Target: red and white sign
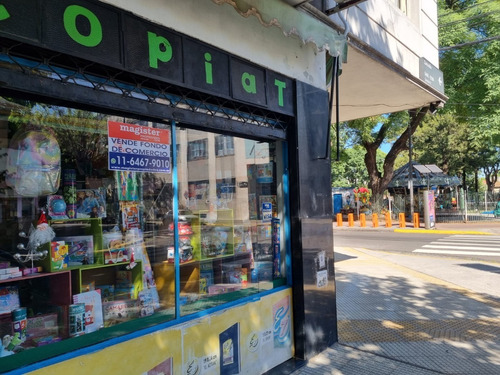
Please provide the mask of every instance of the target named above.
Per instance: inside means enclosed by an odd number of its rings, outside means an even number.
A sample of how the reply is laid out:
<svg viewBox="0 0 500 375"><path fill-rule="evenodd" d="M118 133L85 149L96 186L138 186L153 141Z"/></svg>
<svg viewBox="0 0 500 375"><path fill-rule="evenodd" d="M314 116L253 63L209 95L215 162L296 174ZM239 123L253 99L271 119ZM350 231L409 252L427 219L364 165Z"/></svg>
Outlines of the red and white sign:
<svg viewBox="0 0 500 375"><path fill-rule="evenodd" d="M166 129L161 129L138 125L112 121L108 121L108 166L110 170L135 171L164 172L170 173L170 131Z"/></svg>

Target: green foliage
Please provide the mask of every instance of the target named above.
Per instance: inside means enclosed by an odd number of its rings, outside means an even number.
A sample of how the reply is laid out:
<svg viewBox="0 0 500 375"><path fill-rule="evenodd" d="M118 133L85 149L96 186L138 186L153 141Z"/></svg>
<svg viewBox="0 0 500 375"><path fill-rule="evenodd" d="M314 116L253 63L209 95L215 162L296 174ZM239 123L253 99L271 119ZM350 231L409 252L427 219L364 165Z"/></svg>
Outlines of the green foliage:
<svg viewBox="0 0 500 375"><path fill-rule="evenodd" d="M408 149L407 143L409 134L409 126L410 122L417 124L419 116L410 117L407 111L354 120L343 124L342 125L341 143L346 145L341 153L340 162L334 162L332 166L332 184L339 187L348 186L368 186L371 190L373 195L371 201L373 209L377 212L382 208L383 195L394 173L394 167L399 155ZM380 146L384 143L393 143L388 155L381 151Z"/></svg>
<svg viewBox="0 0 500 375"><path fill-rule="evenodd" d="M413 138L414 159L423 164L436 164L446 173L453 175L461 174L466 165L466 156L471 148L468 144L468 128L467 124L458 122L455 117L450 113L445 113L426 117L422 124L417 130Z"/></svg>
<svg viewBox="0 0 500 375"><path fill-rule="evenodd" d="M368 180L368 176L366 168L364 164L364 152L361 146L354 146L353 148L343 149L341 155L340 161L332 161L332 187L349 187L361 185L365 185Z"/></svg>
<svg viewBox="0 0 500 375"><path fill-rule="evenodd" d="M484 0L438 0L440 60L440 68L444 73L445 92L449 99L445 107L433 116L427 116L413 137L413 159L424 164L436 164L449 174L461 176L471 187L475 183L477 171L481 170L485 176L497 176L496 162L499 158L498 147L500 143L500 58L500 1ZM340 161L332 164L332 184L336 186L349 186L364 185L366 180L376 196L387 184L394 170L408 162L408 126L412 119L406 111L350 121L342 125L343 133L341 142L346 148L342 150ZM384 143L393 143L388 155L379 155L379 148ZM362 172L362 157L366 174Z"/></svg>
<svg viewBox="0 0 500 375"><path fill-rule="evenodd" d="M468 1L448 1L440 0L439 5L439 43L441 47L440 67L444 75L446 94L450 97L444 111L452 111L459 121L466 122L474 126L479 130L478 134L486 134L498 138L500 134L500 66L500 39L500 2L488 0Z"/></svg>
<svg viewBox="0 0 500 375"><path fill-rule="evenodd" d="M359 144L369 144L376 143L380 146L384 142L391 143L400 136L402 132L408 125L408 113L404 110L403 112L399 112L353 120L348 123L348 133L351 137L354 143Z"/></svg>
<svg viewBox="0 0 500 375"><path fill-rule="evenodd" d="M335 145L336 145L336 133L333 127L331 131L332 139L332 153L331 157L332 163L331 169L332 181L332 187L348 187L368 185L369 181L369 175L364 160L366 149L360 145L355 143L359 141L357 130L351 127L350 122L341 124L340 144L341 146L340 153L340 157L338 161L336 160L337 156ZM386 154L382 150L377 150L377 164L381 167ZM357 121L359 125L359 120L355 120ZM369 125L365 127L368 129Z"/></svg>
<svg viewBox="0 0 500 375"><path fill-rule="evenodd" d="M421 162L428 162L432 159L447 172L458 174L475 174L479 168L486 174L494 167L495 158L491 157L500 143L500 63L500 1L482 0L471 1L459 0L439 0L438 4L439 14L439 43L441 48L440 67L444 74L445 92L450 97L442 113L447 115L427 121L420 134L422 138L415 150L422 157Z"/></svg>

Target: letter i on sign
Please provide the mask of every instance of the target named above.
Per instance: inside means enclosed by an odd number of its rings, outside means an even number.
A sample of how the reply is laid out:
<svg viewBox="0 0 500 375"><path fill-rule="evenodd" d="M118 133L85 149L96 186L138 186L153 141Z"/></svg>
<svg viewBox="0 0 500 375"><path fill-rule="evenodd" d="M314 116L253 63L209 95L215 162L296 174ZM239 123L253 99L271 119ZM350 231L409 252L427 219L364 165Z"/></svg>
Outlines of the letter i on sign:
<svg viewBox="0 0 500 375"><path fill-rule="evenodd" d="M208 52L204 54L205 61L205 65L206 83L209 84L213 84L212 64L211 61L212 57L210 53L209 54Z"/></svg>

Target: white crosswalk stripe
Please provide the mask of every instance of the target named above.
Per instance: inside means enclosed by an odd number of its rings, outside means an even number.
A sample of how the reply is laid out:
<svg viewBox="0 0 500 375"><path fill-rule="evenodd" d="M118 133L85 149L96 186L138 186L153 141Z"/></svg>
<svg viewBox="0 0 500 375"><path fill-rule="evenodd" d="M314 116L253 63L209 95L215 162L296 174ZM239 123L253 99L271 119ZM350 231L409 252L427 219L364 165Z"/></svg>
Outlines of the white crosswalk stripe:
<svg viewBox="0 0 500 375"><path fill-rule="evenodd" d="M421 247L412 252L419 253L452 255L470 255L487 256L500 257L500 236L486 236L455 235L448 237L439 239Z"/></svg>

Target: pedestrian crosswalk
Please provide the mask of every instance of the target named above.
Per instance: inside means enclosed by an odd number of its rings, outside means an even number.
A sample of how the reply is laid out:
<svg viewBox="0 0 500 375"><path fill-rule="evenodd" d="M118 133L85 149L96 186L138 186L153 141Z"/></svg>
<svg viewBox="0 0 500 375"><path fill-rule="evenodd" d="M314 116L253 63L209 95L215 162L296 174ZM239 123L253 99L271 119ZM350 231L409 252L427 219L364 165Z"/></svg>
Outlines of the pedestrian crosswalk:
<svg viewBox="0 0 500 375"><path fill-rule="evenodd" d="M448 255L467 255L500 257L500 236L489 236L467 235L453 235L448 237L442 238L425 245L413 251L415 253L441 254Z"/></svg>

